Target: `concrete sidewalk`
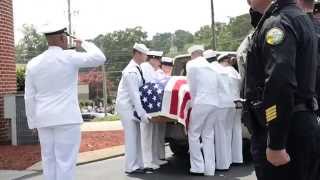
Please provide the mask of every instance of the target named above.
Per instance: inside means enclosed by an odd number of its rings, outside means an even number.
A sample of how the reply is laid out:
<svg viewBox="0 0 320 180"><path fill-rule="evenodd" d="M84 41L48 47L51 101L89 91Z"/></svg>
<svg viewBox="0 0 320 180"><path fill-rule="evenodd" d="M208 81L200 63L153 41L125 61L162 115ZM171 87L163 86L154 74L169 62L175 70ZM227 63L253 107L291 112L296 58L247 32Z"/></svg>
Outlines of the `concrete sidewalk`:
<svg viewBox="0 0 320 180"><path fill-rule="evenodd" d="M81 127L81 131L108 131L123 130L122 123L121 125L121 121L105 121L101 122L87 122L83 123Z"/></svg>
<svg viewBox="0 0 320 180"><path fill-rule="evenodd" d="M114 146L116 147L112 147L104 149L87 152L79 153L77 161L77 165L81 165L95 162L109 159L121 156L125 155L124 154L124 146ZM41 174L42 172L42 165L40 161L32 166L22 171L4 170L0 170L0 180L21 180L30 177L36 176Z"/></svg>
<svg viewBox="0 0 320 180"><path fill-rule="evenodd" d="M34 174L37 172L29 171L21 171L5 170L0 170L0 180L16 180L21 178L22 177L26 177Z"/></svg>
<svg viewBox="0 0 320 180"><path fill-rule="evenodd" d="M79 153L77 161L77 165L80 165L94 162L109 159L120 156L124 156L124 147L122 144L121 146L117 146L98 150L80 153ZM42 172L42 163L38 162L25 170L21 171L4 170L0 170L0 180L18 180L23 179L27 177L36 175ZM122 126L120 121L114 121L110 122L86 122L81 126L81 130L82 132L91 131L108 131L123 130Z"/></svg>
<svg viewBox="0 0 320 180"><path fill-rule="evenodd" d="M78 155L77 164L78 165L80 165L94 162L108 159L124 155L124 147L123 145L121 146L117 146L104 149L86 152L81 153ZM27 171L42 171L42 166L41 162L39 162L28 168L27 167Z"/></svg>

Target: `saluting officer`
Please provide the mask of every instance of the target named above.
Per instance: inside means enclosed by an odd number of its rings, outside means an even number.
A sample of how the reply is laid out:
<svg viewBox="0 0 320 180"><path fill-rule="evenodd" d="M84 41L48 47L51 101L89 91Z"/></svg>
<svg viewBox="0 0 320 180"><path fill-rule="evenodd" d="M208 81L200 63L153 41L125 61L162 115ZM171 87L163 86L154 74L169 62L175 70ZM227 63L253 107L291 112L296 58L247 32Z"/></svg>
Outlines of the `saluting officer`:
<svg viewBox="0 0 320 180"><path fill-rule="evenodd" d="M77 86L78 78L78 70L82 67L95 67L103 64L106 59L104 55L93 43L77 41L77 48L81 47L87 52L65 51L68 47L68 42L66 28L55 24L50 24L42 30L46 37L49 46L47 50L38 56L29 61L26 71L25 104L29 128L38 130L40 142L44 178L47 180L74 180L74 172L81 139L80 126L83 121L78 102Z"/></svg>

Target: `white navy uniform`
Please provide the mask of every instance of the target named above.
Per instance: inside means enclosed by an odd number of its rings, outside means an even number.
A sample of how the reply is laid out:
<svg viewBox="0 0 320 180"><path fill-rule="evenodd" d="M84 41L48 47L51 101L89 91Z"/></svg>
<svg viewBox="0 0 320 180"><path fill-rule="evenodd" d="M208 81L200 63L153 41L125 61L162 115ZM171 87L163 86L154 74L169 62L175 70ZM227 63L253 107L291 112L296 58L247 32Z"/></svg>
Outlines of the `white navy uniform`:
<svg viewBox="0 0 320 180"><path fill-rule="evenodd" d="M37 128L38 130L41 147L42 160L44 176L46 180L74 180L74 173L77 156L80 144L80 125L83 121L80 111L78 100L77 86L78 84L78 70L82 67L95 67L103 64L106 60L104 55L93 43L83 42L82 47L87 52L83 53L72 51L68 51L56 46L49 46L48 50L33 59L28 63L26 71L25 94L25 105L29 128L32 129Z"/></svg>
<svg viewBox="0 0 320 180"><path fill-rule="evenodd" d="M145 168L159 169L159 165L157 163L158 159L159 161L158 148L157 150L158 142L159 140L155 138L156 124L152 123L141 123L140 127L141 129L141 135L142 153L144 165ZM146 82L153 82L153 83L157 81L158 76L155 70L149 62L145 62L140 65L143 73L144 78Z"/></svg>
<svg viewBox="0 0 320 180"><path fill-rule="evenodd" d="M156 143L155 147L157 151L155 154L157 155L157 160L156 164L161 165L167 164L169 162L165 161L165 140L166 128L166 124L164 123L159 123L157 124L156 125L156 132L154 138L154 140ZM158 81L160 81L167 77L167 76L162 69L159 69L155 72L157 73L157 77Z"/></svg>
<svg viewBox="0 0 320 180"><path fill-rule="evenodd" d="M234 162L238 163L242 163L242 146L241 126L241 122L238 114L242 112L236 110L234 101L239 99L240 80L240 76L238 72L232 67L225 67L214 61L212 64L216 69L219 69L219 100L220 98L219 111L218 122L216 123L215 130L216 134L215 139L216 164L216 168L220 170L225 170L229 169L231 164ZM241 151L238 152L240 147ZM241 137L240 142L238 141ZM233 148L231 147L233 143ZM234 159L232 158L234 154ZM237 118L237 121L234 119Z"/></svg>
<svg viewBox="0 0 320 180"><path fill-rule="evenodd" d="M116 111L119 115L124 128L125 138L125 172L129 173L139 169L143 169L144 167L141 146L141 141L140 122L148 123L150 117L148 116L146 112L143 108L140 99L139 87L143 86L143 79L139 71L140 66L132 59L122 72L122 77L118 89L116 103ZM134 112L136 112L138 117L134 116ZM138 119L139 116L141 120Z"/></svg>
<svg viewBox="0 0 320 180"><path fill-rule="evenodd" d="M234 107L230 108L230 112L227 121L227 129L231 129L228 134L227 137L227 141L230 142L231 146L231 162L234 163L243 163L242 144L242 137L241 118L242 110L241 108L237 108L234 103ZM240 95L241 79L240 74L231 66L227 66L226 69L229 76L230 96L230 100L234 101L240 99Z"/></svg>
<svg viewBox="0 0 320 180"><path fill-rule="evenodd" d="M218 82L219 86L218 87L219 89L217 97L219 99L219 103L217 111L217 121L214 127L215 135L214 141L215 143L216 166L216 169L222 170L226 170L230 168L231 162L231 148L228 141L227 143L227 139L228 131L227 124L228 115L230 112L230 108L234 108L234 104L231 100L230 96L231 92L229 84L229 79L227 71L225 67L224 67L216 61L215 61L211 63L211 67L217 72L219 73L219 78Z"/></svg>
<svg viewBox="0 0 320 180"><path fill-rule="evenodd" d="M190 87L190 91L192 99L192 106L191 117L188 131L188 135L191 167L190 172L195 173L203 173L206 175L213 176L215 173L215 164L214 141L214 127L218 116L217 111L217 106L219 105L218 92L218 76L217 72L212 69L210 65L206 59L202 57L199 57L193 60L192 60L187 63L187 80ZM201 150L200 137L202 138L203 150L203 157Z"/></svg>

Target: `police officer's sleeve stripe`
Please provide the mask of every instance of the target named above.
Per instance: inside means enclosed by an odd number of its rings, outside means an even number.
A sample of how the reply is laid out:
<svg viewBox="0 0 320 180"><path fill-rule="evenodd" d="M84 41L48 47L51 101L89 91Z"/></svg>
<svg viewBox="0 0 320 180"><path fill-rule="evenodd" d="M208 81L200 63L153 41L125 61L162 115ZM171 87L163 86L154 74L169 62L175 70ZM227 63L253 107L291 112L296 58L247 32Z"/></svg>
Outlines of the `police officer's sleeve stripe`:
<svg viewBox="0 0 320 180"><path fill-rule="evenodd" d="M266 116L267 122L269 122L277 118L277 114L276 105L275 105L271 107L266 110Z"/></svg>
<svg viewBox="0 0 320 180"><path fill-rule="evenodd" d="M271 116L267 117L267 121L268 123L272 121L278 117L275 115L273 116Z"/></svg>
<svg viewBox="0 0 320 180"><path fill-rule="evenodd" d="M267 116L267 122L268 122L276 118L277 118L277 114L275 111L275 113L268 115Z"/></svg>
<svg viewBox="0 0 320 180"><path fill-rule="evenodd" d="M271 107L266 110L267 115L268 114L273 112L276 111L277 106L275 105Z"/></svg>

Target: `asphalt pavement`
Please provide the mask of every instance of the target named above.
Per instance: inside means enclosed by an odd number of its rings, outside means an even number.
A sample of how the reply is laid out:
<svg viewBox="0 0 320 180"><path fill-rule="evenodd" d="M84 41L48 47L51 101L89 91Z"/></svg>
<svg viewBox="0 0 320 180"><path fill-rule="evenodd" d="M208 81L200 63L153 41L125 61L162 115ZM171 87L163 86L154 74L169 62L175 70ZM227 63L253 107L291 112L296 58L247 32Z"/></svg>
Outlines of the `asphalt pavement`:
<svg viewBox="0 0 320 180"><path fill-rule="evenodd" d="M164 166L153 174L137 175L128 175L123 172L124 162L124 157L120 157L79 166L77 168L76 176L76 180L88 180L92 179L107 180L179 180L177 179L186 180L201 180L199 179L208 180L256 180L253 168L251 164L246 164L241 166L233 167L227 172L216 172L216 175L213 177L197 177L188 175L189 167L189 161L188 157L178 157L171 155L173 154L168 153L167 158L169 160L169 164ZM33 174L18 178L13 180L41 180L43 179L42 175L38 173L39 174Z"/></svg>

